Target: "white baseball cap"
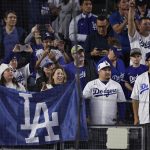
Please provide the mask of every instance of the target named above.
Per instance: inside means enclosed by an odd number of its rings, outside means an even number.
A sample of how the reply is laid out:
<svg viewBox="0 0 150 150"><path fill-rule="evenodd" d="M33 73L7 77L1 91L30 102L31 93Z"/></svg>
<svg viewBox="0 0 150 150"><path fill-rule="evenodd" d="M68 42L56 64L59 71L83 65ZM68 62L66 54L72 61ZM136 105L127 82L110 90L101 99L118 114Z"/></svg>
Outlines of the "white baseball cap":
<svg viewBox="0 0 150 150"><path fill-rule="evenodd" d="M0 65L0 79L1 81L1 77L3 73L6 69L10 68L8 65L3 63L3 64Z"/></svg>
<svg viewBox="0 0 150 150"><path fill-rule="evenodd" d="M107 67L111 67L109 63L106 61L102 61L104 62L100 62L97 68L98 72L99 71L104 68Z"/></svg>

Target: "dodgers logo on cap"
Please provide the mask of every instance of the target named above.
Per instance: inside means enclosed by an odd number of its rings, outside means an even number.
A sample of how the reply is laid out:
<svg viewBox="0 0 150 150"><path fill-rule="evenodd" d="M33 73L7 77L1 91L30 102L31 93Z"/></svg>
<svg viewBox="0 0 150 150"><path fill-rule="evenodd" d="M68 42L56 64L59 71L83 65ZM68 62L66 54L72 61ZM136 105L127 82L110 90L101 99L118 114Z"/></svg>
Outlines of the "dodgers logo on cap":
<svg viewBox="0 0 150 150"><path fill-rule="evenodd" d="M107 67L111 67L110 64L106 61L101 62L98 66L97 69L99 71L104 68Z"/></svg>

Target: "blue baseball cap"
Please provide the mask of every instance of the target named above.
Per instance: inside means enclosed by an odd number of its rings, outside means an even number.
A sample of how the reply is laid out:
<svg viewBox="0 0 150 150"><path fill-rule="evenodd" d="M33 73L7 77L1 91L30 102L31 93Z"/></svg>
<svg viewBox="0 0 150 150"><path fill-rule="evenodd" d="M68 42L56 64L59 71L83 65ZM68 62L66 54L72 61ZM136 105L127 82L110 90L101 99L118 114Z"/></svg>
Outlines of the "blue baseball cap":
<svg viewBox="0 0 150 150"><path fill-rule="evenodd" d="M51 65L54 64L51 60L47 60L42 66L43 69L44 67L47 68Z"/></svg>
<svg viewBox="0 0 150 150"><path fill-rule="evenodd" d="M105 61L99 63L97 67L97 71L99 71L104 68L108 67L111 68L110 64L105 60Z"/></svg>
<svg viewBox="0 0 150 150"><path fill-rule="evenodd" d="M55 38L54 34L50 32L42 32L41 35L41 39L44 40L49 39L54 40Z"/></svg>
<svg viewBox="0 0 150 150"><path fill-rule="evenodd" d="M114 53L116 56L121 56L122 54L122 49L120 48L116 48L118 47L111 46L110 48Z"/></svg>

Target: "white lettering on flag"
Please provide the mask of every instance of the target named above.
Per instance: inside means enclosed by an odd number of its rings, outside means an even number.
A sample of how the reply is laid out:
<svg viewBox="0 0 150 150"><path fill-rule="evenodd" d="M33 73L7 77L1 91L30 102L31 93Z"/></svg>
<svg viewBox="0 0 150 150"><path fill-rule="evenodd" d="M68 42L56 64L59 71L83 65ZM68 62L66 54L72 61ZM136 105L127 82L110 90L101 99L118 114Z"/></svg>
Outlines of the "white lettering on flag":
<svg viewBox="0 0 150 150"><path fill-rule="evenodd" d="M24 98L25 102L24 103L24 108L25 120L25 124L22 124L21 127L22 130L31 130L31 132L28 138L25 138L27 144L28 143L38 143L39 141L39 137L37 137L36 132L37 130L42 128L46 128L47 132L47 134L49 135L45 136L45 141L52 141L59 140L59 135L55 135L53 131L52 127L57 126L59 126L58 121L58 114L57 112L53 112L52 115L52 121L49 120L49 117L48 110L47 106L45 102L39 103L36 104L35 114L34 117L33 122L31 125L30 112L30 103L29 98L33 97L32 96L31 94L19 93L20 96ZM44 122L40 123L39 122L41 110L43 112L44 116Z"/></svg>

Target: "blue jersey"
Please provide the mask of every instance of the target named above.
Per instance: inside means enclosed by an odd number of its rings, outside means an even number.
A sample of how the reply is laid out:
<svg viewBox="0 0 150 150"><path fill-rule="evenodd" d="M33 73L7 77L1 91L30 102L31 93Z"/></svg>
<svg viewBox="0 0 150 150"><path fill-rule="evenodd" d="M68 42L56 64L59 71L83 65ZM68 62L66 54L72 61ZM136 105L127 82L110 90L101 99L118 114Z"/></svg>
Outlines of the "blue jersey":
<svg viewBox="0 0 150 150"><path fill-rule="evenodd" d="M67 74L67 80L73 80L75 78L76 70L76 65L75 67L74 62L72 62L64 66L64 68ZM80 67L79 69L79 73L81 85L82 91L85 86L86 84L86 73L85 69L86 71L85 67Z"/></svg>
<svg viewBox="0 0 150 150"><path fill-rule="evenodd" d="M127 26L126 26L121 33L118 33L114 32L116 37L121 44L123 52L128 51L130 51L130 43L128 37L128 30ZM121 14L117 11L113 13L112 14L109 19L111 25L113 28L113 25L118 24L119 24L123 23L124 19L124 17L120 15Z"/></svg>
<svg viewBox="0 0 150 150"><path fill-rule="evenodd" d="M129 83L131 86L132 88L134 85L135 81L137 77L138 76L143 73L147 71L148 69L148 67L146 65L140 64L140 66L138 67L129 66L126 70L125 72L124 81ZM128 90L127 93L126 97L127 95L127 98L130 98L131 93L132 92Z"/></svg>
<svg viewBox="0 0 150 150"><path fill-rule="evenodd" d="M82 13L83 14L81 14L77 16L76 17L76 23L75 23L73 18L71 22L70 21L69 30L69 37L72 42L75 42L76 41L75 37L77 37L77 42L78 40L79 44L83 46L84 42L86 39L87 35L91 34L92 32L97 30L96 23L97 16L95 16L95 15L91 13L87 15L86 15ZM77 30L77 35L75 36L76 33L75 32L74 28L78 29Z"/></svg>

